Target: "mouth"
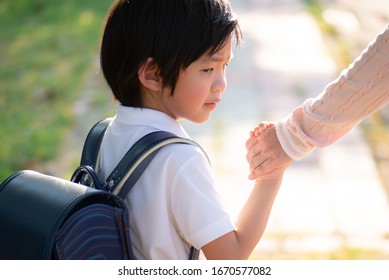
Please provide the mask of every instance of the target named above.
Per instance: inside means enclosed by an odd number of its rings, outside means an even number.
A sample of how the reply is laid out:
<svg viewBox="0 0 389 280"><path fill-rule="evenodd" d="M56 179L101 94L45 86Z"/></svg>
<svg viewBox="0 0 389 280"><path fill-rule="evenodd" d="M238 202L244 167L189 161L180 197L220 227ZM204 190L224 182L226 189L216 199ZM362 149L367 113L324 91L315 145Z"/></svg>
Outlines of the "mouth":
<svg viewBox="0 0 389 280"><path fill-rule="evenodd" d="M220 99L213 99L215 100L211 100L210 102L205 103L205 107L210 109L213 110L217 107L217 104L222 100Z"/></svg>

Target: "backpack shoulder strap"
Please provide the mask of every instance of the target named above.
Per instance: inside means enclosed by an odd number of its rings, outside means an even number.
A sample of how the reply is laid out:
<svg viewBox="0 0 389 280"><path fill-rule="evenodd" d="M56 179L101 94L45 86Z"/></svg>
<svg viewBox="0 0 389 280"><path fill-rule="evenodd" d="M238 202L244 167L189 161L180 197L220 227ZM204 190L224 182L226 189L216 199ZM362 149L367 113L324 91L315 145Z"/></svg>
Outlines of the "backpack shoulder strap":
<svg viewBox="0 0 389 280"><path fill-rule="evenodd" d="M136 142L125 155L107 179L103 188L107 191L112 192L122 198L126 197L129 192L157 153L163 147L170 144L177 143L189 144L197 146L201 149L209 161L208 157L204 150L195 142L191 140L179 137L169 132L163 131L157 131L146 135ZM108 118L95 124L89 132L84 143L80 165L90 166L95 169L98 162L100 146L106 130L108 126L111 122L113 118ZM189 260L197 260L199 256L199 251L192 246L190 251Z"/></svg>
<svg viewBox="0 0 389 280"><path fill-rule="evenodd" d="M126 197L126 196L152 160L161 148L167 145L176 143L189 144L197 146L201 149L209 161L208 157L204 150L195 142L189 139L178 137L170 132L162 131L157 131L148 134L143 137L134 144L126 154L118 165L107 179L106 186L109 192L112 192L122 198ZM188 260L198 260L199 258L200 251L191 245L189 257Z"/></svg>
<svg viewBox="0 0 389 280"><path fill-rule="evenodd" d="M108 126L111 122L113 118L107 118L95 124L90 130L87 136L83 147L80 165L90 166L95 169L96 165L98 162L100 147L103 138L106 130Z"/></svg>
<svg viewBox="0 0 389 280"><path fill-rule="evenodd" d="M107 191L112 192L123 198L126 196L160 149L167 145L178 143L194 145L202 149L197 143L189 139L178 137L170 132L162 131L156 131L146 135L140 139L133 145L107 179L106 184ZM205 151L202 152L206 155Z"/></svg>
<svg viewBox="0 0 389 280"><path fill-rule="evenodd" d="M159 150L163 147L170 144L179 143L195 145L201 149L209 161L206 152L195 141L177 136L172 133L165 131L155 131L144 136L134 144L115 168L108 177L103 188L107 191L118 195L123 198L127 195L133 186L142 174ZM90 130L84 143L81 159L80 166L89 166L96 170L96 165L98 164L100 148L101 143L107 129L113 118L107 118L95 124Z"/></svg>

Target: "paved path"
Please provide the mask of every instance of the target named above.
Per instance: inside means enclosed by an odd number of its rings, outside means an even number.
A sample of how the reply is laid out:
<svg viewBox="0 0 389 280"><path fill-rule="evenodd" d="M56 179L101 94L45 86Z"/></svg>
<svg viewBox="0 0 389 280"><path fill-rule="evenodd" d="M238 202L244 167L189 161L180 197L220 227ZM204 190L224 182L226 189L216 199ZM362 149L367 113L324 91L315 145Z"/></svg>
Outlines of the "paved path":
<svg viewBox="0 0 389 280"><path fill-rule="evenodd" d="M235 52L235 58L229 68L229 86L222 103L207 124L199 126L184 123L191 135L202 144L211 156L221 191L234 215L237 215L251 189L252 183L247 180L247 168L244 145L250 129L255 126L258 120L276 120L287 115L291 110L309 96L315 96L323 90L325 85L338 75L335 64L328 54L320 33L311 17L307 15L300 3L293 0L263 0L241 1L231 1L240 18L245 38L244 46ZM305 159L294 164L286 172L283 185L275 204L267 230L257 249L256 256L262 258L295 258L299 256L305 258L313 252L330 252L345 247L380 250L385 258L389 256L389 209L388 198L382 187L367 145L364 140L360 130L356 128L339 142L332 146L323 150L317 150Z"/></svg>

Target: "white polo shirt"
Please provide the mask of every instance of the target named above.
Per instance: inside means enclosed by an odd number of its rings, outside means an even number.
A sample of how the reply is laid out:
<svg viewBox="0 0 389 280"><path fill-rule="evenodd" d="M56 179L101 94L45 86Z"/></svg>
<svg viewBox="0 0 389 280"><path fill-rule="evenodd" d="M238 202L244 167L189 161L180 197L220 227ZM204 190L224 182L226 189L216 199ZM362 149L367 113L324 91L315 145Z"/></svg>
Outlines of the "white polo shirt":
<svg viewBox="0 0 389 280"><path fill-rule="evenodd" d="M138 259L187 259L189 255L190 245L199 248L219 237L235 229L216 189L210 166L201 149L192 145L180 144L172 144L161 149L130 192L125 201L129 208L131 235L134 252ZM164 113L155 110L127 107L118 105L117 114L108 128L102 143L100 162L103 176L105 180L131 146L144 135L157 130L169 131L181 137L189 138L182 126L176 121Z"/></svg>

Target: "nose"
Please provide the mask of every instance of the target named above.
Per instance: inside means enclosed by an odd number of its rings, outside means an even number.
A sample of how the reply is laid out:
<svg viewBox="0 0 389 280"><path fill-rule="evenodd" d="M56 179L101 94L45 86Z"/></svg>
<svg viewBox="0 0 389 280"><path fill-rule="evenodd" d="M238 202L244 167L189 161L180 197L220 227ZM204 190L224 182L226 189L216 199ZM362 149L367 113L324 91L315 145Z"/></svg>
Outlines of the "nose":
<svg viewBox="0 0 389 280"><path fill-rule="evenodd" d="M215 79L213 84L212 87L212 91L214 92L218 92L223 93L224 91L227 87L227 82L226 73L227 72L223 71L215 75Z"/></svg>

